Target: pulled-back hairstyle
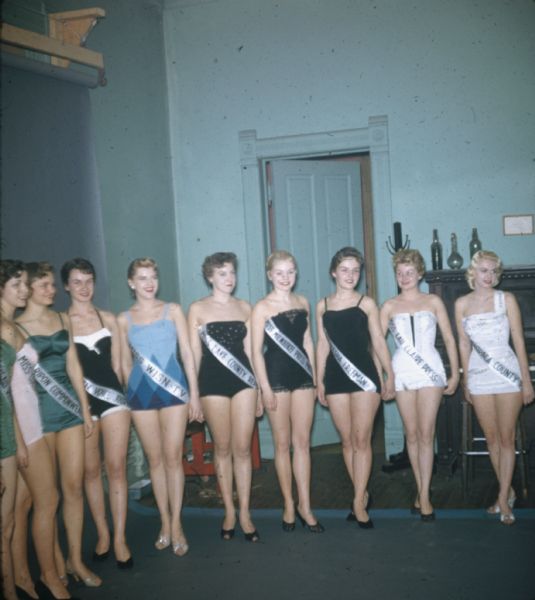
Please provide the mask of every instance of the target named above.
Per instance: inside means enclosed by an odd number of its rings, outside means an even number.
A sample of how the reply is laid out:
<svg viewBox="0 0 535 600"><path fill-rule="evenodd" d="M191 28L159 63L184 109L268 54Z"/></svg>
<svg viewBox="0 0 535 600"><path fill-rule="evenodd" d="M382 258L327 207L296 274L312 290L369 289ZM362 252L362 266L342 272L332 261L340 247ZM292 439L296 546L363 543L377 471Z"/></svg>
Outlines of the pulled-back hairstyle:
<svg viewBox="0 0 535 600"><path fill-rule="evenodd" d="M297 263L295 258L292 254L285 250L276 250L267 257L266 263L266 273L270 272L273 268L275 262L280 261L291 261L294 265L294 266L297 271Z"/></svg>
<svg viewBox="0 0 535 600"><path fill-rule="evenodd" d="M48 262L44 261L38 262L32 262L26 263L26 270L28 274L28 286L32 286L33 282L46 276L54 274L54 269L52 265Z"/></svg>
<svg viewBox="0 0 535 600"><path fill-rule="evenodd" d="M95 269L93 265L89 260L82 258L73 258L62 265L60 272L62 283L67 286L70 274L71 271L76 269L83 273L92 275L94 280L96 281L96 273Z"/></svg>
<svg viewBox="0 0 535 600"><path fill-rule="evenodd" d="M230 263L236 271L237 267L237 259L236 254L229 252L217 252L206 257L203 262L202 267L202 274L207 284L210 285L209 278L213 275L214 269L223 267L225 263Z"/></svg>
<svg viewBox="0 0 535 600"><path fill-rule="evenodd" d="M135 259L130 263L128 267L127 274L128 279L132 279L139 268L153 268L157 275L159 274L158 266L155 260L149 257L144 257Z"/></svg>
<svg viewBox="0 0 535 600"><path fill-rule="evenodd" d="M26 265L20 260L5 259L0 261L0 289L3 289L5 285L10 279L14 278L18 278L21 276L22 272L26 271Z"/></svg>
<svg viewBox="0 0 535 600"><path fill-rule="evenodd" d="M340 263L345 259L350 258L354 258L359 264L362 268L364 265L364 260L363 256L356 248L352 247L344 247L336 252L332 258L329 269L329 274L332 275Z"/></svg>
<svg viewBox="0 0 535 600"><path fill-rule="evenodd" d="M421 254L418 250L414 249L400 249L393 255L392 260L394 270L396 270L400 264L407 264L414 266L419 275L422 276L425 272L425 263L423 258Z"/></svg>
<svg viewBox="0 0 535 600"><path fill-rule="evenodd" d="M466 279L470 288L473 290L474 286L475 270L479 262L483 260L488 260L496 263L496 272L495 279L493 282L493 287L497 285L503 272L503 265L499 256L495 253L491 251L479 250L473 256L465 274Z"/></svg>

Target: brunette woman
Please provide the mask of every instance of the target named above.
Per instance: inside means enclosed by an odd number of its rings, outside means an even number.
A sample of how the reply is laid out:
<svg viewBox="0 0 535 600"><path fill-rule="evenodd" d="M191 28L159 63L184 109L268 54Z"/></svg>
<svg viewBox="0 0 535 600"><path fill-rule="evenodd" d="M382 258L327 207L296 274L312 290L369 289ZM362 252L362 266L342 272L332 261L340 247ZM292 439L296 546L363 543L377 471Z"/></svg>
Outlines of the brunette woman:
<svg viewBox="0 0 535 600"><path fill-rule="evenodd" d="M421 292L418 286L425 271L423 258L417 250L399 250L393 257L394 270L400 294L384 303L380 314L383 331L386 335L390 330L398 347L391 361L395 377L396 401L404 424L408 453L417 487L417 497L411 512L420 514L422 521L432 521L435 517L429 494L434 458L434 439L436 418L443 394L452 394L458 385L459 377L459 365L455 341L444 304L438 296ZM447 379L442 361L435 347L435 339L437 324L443 339L452 375Z"/></svg>
<svg viewBox="0 0 535 600"><path fill-rule="evenodd" d="M250 498L252 471L251 456L251 441L255 423L255 416L262 414L250 361L250 324L251 308L248 303L233 296L236 280L237 260L235 254L228 252L219 252L205 258L202 268L203 276L213 291L210 295L192 304L189 310L188 320L191 340L197 368L202 406L214 443L214 461L225 509L225 515L220 533L223 540L230 540L234 537L236 518L233 496L233 474L235 479L239 503L239 521L246 540L252 542L258 541L260 536L251 519L250 510Z"/></svg>
<svg viewBox="0 0 535 600"><path fill-rule="evenodd" d="M82 560L81 549L83 525L83 499L84 437L91 434L93 427L81 369L72 338L71 324L68 315L51 310L56 292L52 265L44 262L26 264L30 293L25 310L16 321L27 336L28 341L38 353L39 361L34 371L44 435L53 461L54 468L59 475L63 502L63 515L68 544L67 573L80 580L88 587L99 587L103 581L89 570ZM56 563L60 562L60 558L56 556Z"/></svg>
<svg viewBox="0 0 535 600"><path fill-rule="evenodd" d="M367 512L368 496L367 487L372 465L372 453L371 442L374 420L382 396L385 401L394 397L394 380L388 350L381 329L378 309L373 299L356 291L363 264L363 258L359 251L352 247L344 247L333 256L330 266L330 273L336 285L335 292L318 303L316 312L318 334L317 357L317 376L318 398L322 404L329 407L336 427L341 437L344 460L354 487L354 499L348 520L356 520L359 527L366 529L373 528L373 523ZM375 364L372 350L387 376L384 382Z"/></svg>
<svg viewBox="0 0 535 600"><path fill-rule="evenodd" d="M186 321L180 305L172 303L165 303L157 298L159 275L157 263L152 258L140 258L131 262L128 271L128 282L135 300L134 305L127 311L120 314L118 320L121 342L121 357L124 381L128 381L127 400L132 412L132 418L148 460L153 491L160 515L161 522L160 531L155 543L157 549L162 550L170 546L175 555L184 556L189 548L181 523L181 512L184 488L184 474L182 462L184 440L188 418L199 421L202 417L198 395L194 362L190 347ZM177 347L179 351L184 371L177 360Z"/></svg>
<svg viewBox="0 0 535 600"><path fill-rule="evenodd" d="M466 277L472 292L456 300L455 309L465 397L473 406L485 436L491 462L499 483L499 492L496 502L486 511L492 514L499 514L501 523L508 525L514 524L515 518L512 509L517 496L511 486L515 462L515 429L521 408L534 400L534 392L529 373L520 311L513 293L494 290L500 279L503 269L501 259L492 251L478 251L474 255L466 272ZM509 337L513 341L514 351L509 345Z"/></svg>
<svg viewBox="0 0 535 600"><path fill-rule="evenodd" d="M93 556L94 561L102 561L108 557L110 548L110 533L107 522L101 471L100 438L103 434L105 465L109 486L109 496L113 525L113 547L117 565L121 569L133 567L133 560L125 538L128 490L126 474L126 462L130 425L130 414L122 389L121 379L120 342L116 318L112 313L98 309L92 303L95 287L96 272L91 262L81 257L65 262L61 269L62 282L71 299L71 305L68 311L72 326L73 338L84 375L84 382L95 426L92 433L85 441L85 491L91 513L97 529L98 539Z"/></svg>
<svg viewBox="0 0 535 600"><path fill-rule="evenodd" d="M309 320L309 303L305 298L292 292L297 276L297 265L294 257L286 251L276 251L267 258L266 269L273 290L255 305L252 315L252 334L253 362L262 394L262 400L271 424L275 449L275 465L284 503L282 527L285 532L294 531L296 515L311 533L322 533L324 529L314 516L310 504L310 433L313 421L315 401L314 374L314 353ZM294 504L292 492L292 474L295 478L298 495L298 503Z"/></svg>

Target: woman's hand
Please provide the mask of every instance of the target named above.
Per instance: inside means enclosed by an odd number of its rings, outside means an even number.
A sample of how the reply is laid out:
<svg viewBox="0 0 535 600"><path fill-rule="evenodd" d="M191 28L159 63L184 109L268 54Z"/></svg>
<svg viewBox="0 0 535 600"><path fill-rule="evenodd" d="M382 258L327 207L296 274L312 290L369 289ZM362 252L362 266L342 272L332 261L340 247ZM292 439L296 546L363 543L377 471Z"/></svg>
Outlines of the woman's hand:
<svg viewBox="0 0 535 600"><path fill-rule="evenodd" d="M16 459L17 465L19 469L28 468L28 453L26 445L23 443L21 444L17 444Z"/></svg>
<svg viewBox="0 0 535 600"><path fill-rule="evenodd" d="M394 381L393 377L387 376L386 380L383 381L381 385L381 397L383 401L387 401L391 400L395 398L395 388Z"/></svg>
<svg viewBox="0 0 535 600"><path fill-rule="evenodd" d="M529 379L525 384L523 382L522 391L522 397L524 405L530 404L535 398L535 394L533 386Z"/></svg>
<svg viewBox="0 0 535 600"><path fill-rule="evenodd" d="M271 388L265 388L261 390L262 400L263 404L266 410L271 411L275 411L277 408L277 399Z"/></svg>
<svg viewBox="0 0 535 600"><path fill-rule="evenodd" d="M317 397L320 404L325 407L328 407L328 402L326 398L325 391L325 387L323 383L318 383L316 389L317 393Z"/></svg>
<svg viewBox="0 0 535 600"><path fill-rule="evenodd" d="M446 387L444 390L444 395L453 395L456 390L458 386L459 382L459 376L458 374L456 375L452 375L447 381Z"/></svg>
<svg viewBox="0 0 535 600"><path fill-rule="evenodd" d="M190 396L190 400L188 410L189 421L191 422L196 421L202 423L205 419L203 414L201 402L197 396Z"/></svg>
<svg viewBox="0 0 535 600"><path fill-rule="evenodd" d="M262 416L264 411L264 408L262 402L262 396L260 390L257 391L256 402L256 406L255 417L258 418Z"/></svg>
<svg viewBox="0 0 535 600"><path fill-rule="evenodd" d="M95 426L90 413L88 409L83 410L84 429L85 437L88 438L91 436L94 430Z"/></svg>

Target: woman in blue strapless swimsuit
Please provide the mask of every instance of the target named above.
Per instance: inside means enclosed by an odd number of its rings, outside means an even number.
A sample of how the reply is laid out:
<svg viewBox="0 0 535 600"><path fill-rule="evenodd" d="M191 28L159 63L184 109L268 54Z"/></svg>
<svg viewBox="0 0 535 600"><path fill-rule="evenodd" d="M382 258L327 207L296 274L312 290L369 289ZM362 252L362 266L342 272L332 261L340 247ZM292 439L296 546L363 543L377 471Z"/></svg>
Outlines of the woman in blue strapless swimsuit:
<svg viewBox="0 0 535 600"><path fill-rule="evenodd" d="M118 568L124 569L133 567L133 560L127 544L125 532L127 511L128 490L126 464L130 427L130 412L127 406L121 383L120 342L117 321L112 313L97 309L92 302L95 286L96 273L93 265L87 259L75 258L65 263L61 269L62 282L71 299L71 305L68 311L73 331L73 337L84 376L84 383L90 404L92 417L95 425L93 432L85 441L85 490L89 506L97 531L98 539L93 556L94 561L102 561L108 557L110 548L110 532L107 521L102 480L102 461L100 449L101 437L103 441L105 465L109 487L109 500L113 523L113 549Z"/></svg>
<svg viewBox="0 0 535 600"><path fill-rule="evenodd" d="M91 434L93 427L87 396L84 388L82 372L72 338L70 319L67 314L54 312L50 307L54 302L56 291L52 266L45 262L26 264L30 293L25 310L16 321L27 336L27 340L38 353L39 361L36 369L34 369L44 436L53 459L55 470L59 468L63 506L63 515L69 548L66 570L76 579L81 580L89 587L101 586L102 580L87 568L82 559L81 551L83 524L84 437ZM55 558L59 570L61 571L62 557L58 554Z"/></svg>
<svg viewBox="0 0 535 600"><path fill-rule="evenodd" d="M179 304L165 303L157 299L159 281L157 264L152 258L135 259L128 268L128 282L136 301L130 309L120 314L118 320L121 343L121 359L124 380L128 382L127 401L132 413L132 418L148 460L153 491L161 518L161 527L155 546L159 551L171 545L174 555L183 556L189 549L182 527L180 517L184 488L184 475L182 463L184 439L188 420L200 420L202 416L198 394L193 356L190 348L186 320ZM177 350L180 354L183 370L177 359Z"/></svg>
<svg viewBox="0 0 535 600"><path fill-rule="evenodd" d="M419 291L419 283L425 271L423 258L417 250L400 250L393 257L393 265L400 294L385 302L381 310L381 321L384 334L391 332L397 345L392 361L395 376L396 400L405 430L408 452L417 487L417 497L411 512L420 514L422 521L432 521L435 517L429 496L434 457L434 443L436 418L443 394L451 395L455 390L459 380L459 366L454 337L444 304L438 296ZM447 353L452 376L448 380L440 356L434 345L437 326L440 330Z"/></svg>

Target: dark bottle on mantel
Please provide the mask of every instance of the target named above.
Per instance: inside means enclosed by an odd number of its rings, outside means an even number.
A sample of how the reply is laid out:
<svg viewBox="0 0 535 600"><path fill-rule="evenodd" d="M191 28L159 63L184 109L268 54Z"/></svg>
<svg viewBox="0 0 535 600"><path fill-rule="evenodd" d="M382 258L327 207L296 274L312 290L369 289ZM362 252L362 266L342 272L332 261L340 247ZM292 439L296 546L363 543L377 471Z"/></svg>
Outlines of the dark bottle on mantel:
<svg viewBox="0 0 535 600"><path fill-rule="evenodd" d="M431 250L432 266L433 270L442 270L443 266L442 259L442 245L438 238L438 234L437 229L433 229L433 240L431 246Z"/></svg>
<svg viewBox="0 0 535 600"><path fill-rule="evenodd" d="M481 242L478 237L477 228L473 228L472 231L472 238L469 244L469 248L470 258L472 258L475 253L476 252L480 250L481 250Z"/></svg>

